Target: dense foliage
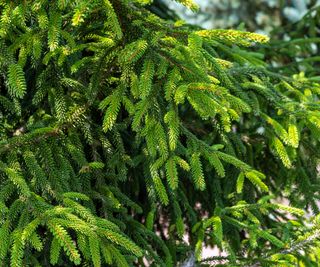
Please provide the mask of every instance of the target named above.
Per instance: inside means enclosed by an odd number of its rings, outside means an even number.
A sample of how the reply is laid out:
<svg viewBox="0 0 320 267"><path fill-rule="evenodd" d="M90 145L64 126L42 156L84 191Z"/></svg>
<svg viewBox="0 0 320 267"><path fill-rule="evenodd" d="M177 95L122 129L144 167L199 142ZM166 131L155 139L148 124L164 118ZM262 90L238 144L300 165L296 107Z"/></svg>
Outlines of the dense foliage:
<svg viewBox="0 0 320 267"><path fill-rule="evenodd" d="M199 267L217 263L226 266L317 266L319 252L318 243L320 218L316 216L308 224L304 213L311 207L317 214L319 194L318 151L320 133L319 86L315 71L307 71L304 76L288 49L273 56L268 49L266 36L237 30L206 30L163 20L153 13L148 0L35 1L0 1L0 44L0 136L0 266L148 266L175 266L192 253ZM200 252L204 246L216 246L228 255L203 260ZM277 71L268 62L284 63L287 57L293 62L288 70ZM198 7L190 0L178 0L193 11ZM281 204L284 199L290 200L290 205ZM266 61L260 51L269 55Z"/></svg>

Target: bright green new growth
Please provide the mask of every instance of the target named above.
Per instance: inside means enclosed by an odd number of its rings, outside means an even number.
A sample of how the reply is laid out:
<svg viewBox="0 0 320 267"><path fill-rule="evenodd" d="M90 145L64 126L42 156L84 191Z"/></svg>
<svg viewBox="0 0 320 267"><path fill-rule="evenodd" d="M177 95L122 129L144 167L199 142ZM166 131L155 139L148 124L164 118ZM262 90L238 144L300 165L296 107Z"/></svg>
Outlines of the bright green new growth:
<svg viewBox="0 0 320 267"><path fill-rule="evenodd" d="M199 265L205 265L210 259L226 266L289 266L297 263L315 267L317 260L319 219L314 219L312 228L303 223L304 210L311 206L317 213L316 198L309 195L319 189L316 168L318 161L314 154L320 138L319 84L309 78L297 76L289 77L269 70L259 54L251 52L269 40L266 36L235 30L202 30L173 24L160 18L148 9L149 0L43 1L15 1L0 3L0 71L1 75L0 116L0 266L144 266L147 262L156 266L174 266L184 261L189 252L194 253ZM225 258L218 257L202 260L201 253L203 246L217 246L228 254ZM198 8L191 0L178 0L193 11ZM293 207L279 204L280 198L289 198Z"/></svg>

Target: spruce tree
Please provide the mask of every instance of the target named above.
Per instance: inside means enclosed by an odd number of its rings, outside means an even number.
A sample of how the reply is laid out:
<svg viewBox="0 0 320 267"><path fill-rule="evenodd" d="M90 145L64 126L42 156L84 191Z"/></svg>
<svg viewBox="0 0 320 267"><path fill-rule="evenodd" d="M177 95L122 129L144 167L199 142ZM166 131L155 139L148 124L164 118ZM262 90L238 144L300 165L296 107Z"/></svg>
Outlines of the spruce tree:
<svg viewBox="0 0 320 267"><path fill-rule="evenodd" d="M243 31L218 29L206 30L177 21L164 20L154 13L151 0L117 0L67 1L32 0L28 1L0 1L0 42L0 127L0 266L169 266L181 264L190 254L198 266L318 266L320 216L313 216L309 223L305 214L311 206L316 214L320 183L317 170L319 155L320 122L319 103L320 86L312 73L275 72L263 55L269 40L267 36ZM201 259L201 252L204 246L216 246L227 255ZM177 0L195 12L198 7L190 0ZM283 199L290 199L288 206L281 203Z"/></svg>

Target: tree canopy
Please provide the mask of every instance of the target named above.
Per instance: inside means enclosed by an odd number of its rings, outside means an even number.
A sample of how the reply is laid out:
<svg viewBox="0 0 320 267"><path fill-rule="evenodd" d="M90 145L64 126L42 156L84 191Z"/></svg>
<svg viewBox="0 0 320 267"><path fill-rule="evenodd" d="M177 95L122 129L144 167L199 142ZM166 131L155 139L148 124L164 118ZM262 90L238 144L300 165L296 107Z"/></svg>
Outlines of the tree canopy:
<svg viewBox="0 0 320 267"><path fill-rule="evenodd" d="M117 0L67 1L32 0L28 1L0 1L0 42L0 213L0 266L176 266L193 254L196 266L317 266L319 259L319 209L317 205L320 183L317 168L319 163L320 111L319 97L320 93L319 74L311 44L318 42L317 32L305 37L304 28L315 17L310 11L300 23L301 27L291 31L292 39L275 41L264 35L232 29L218 29L206 30L177 21L161 19L149 0ZM219 248L227 256L214 256L204 260L201 255L202 248L210 246ZM192 0L177 0L194 12L198 8ZM305 57L300 63L295 56L299 53ZM312 212L311 220L305 214Z"/></svg>

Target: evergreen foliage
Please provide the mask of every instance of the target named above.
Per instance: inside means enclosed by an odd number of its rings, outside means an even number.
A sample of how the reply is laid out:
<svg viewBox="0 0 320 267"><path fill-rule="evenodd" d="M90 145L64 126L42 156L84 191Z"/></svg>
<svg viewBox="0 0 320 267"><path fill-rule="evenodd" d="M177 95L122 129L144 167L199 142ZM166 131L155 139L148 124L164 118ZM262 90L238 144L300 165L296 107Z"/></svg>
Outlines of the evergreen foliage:
<svg viewBox="0 0 320 267"><path fill-rule="evenodd" d="M194 253L198 266L207 266L211 261L226 266L318 266L320 216L313 217L311 227L303 214L311 208L318 214L319 182L317 170L320 129L319 97L320 86L314 72L298 73L298 69L276 72L268 64L261 52L267 50L268 36L234 30L206 30L164 20L149 11L150 0L42 1L0 1L0 81L1 85L0 108L0 266L146 266L174 266L184 261L188 252ZM227 253L225 257L200 258L204 246L216 246ZM190 0L178 0L194 12L198 7ZM290 199L290 206L281 205L282 198Z"/></svg>

